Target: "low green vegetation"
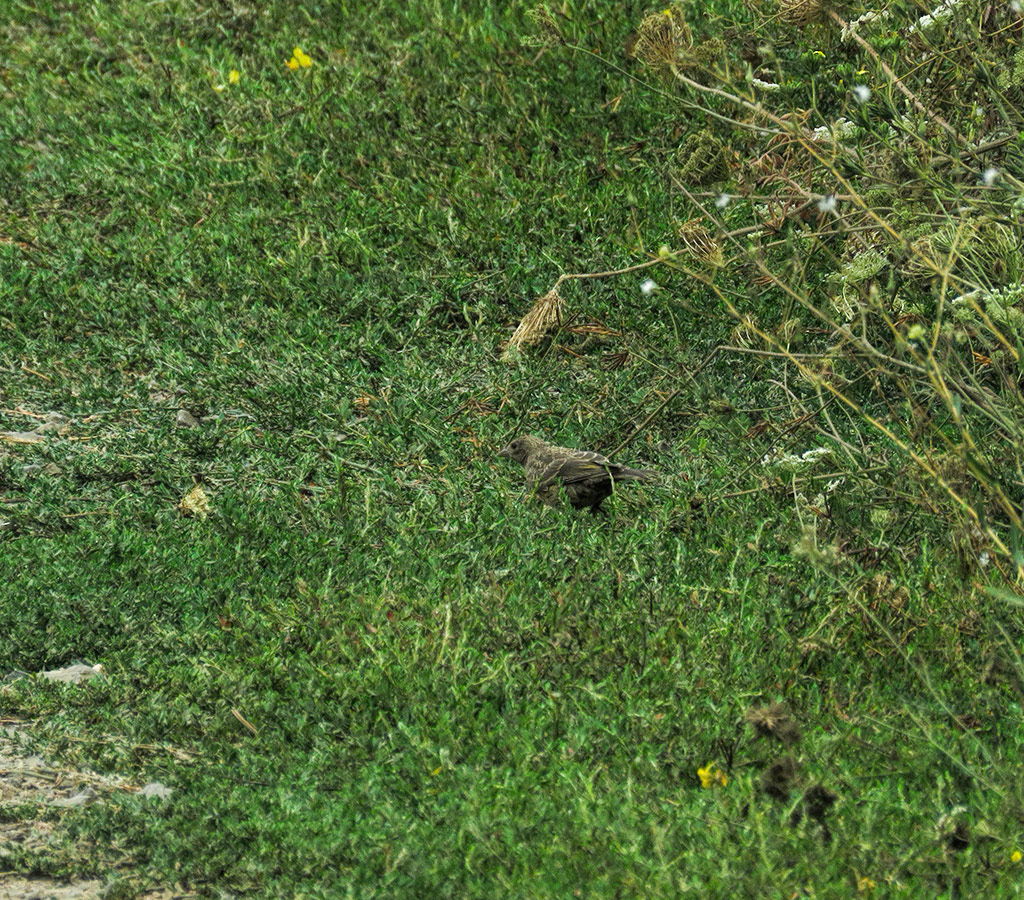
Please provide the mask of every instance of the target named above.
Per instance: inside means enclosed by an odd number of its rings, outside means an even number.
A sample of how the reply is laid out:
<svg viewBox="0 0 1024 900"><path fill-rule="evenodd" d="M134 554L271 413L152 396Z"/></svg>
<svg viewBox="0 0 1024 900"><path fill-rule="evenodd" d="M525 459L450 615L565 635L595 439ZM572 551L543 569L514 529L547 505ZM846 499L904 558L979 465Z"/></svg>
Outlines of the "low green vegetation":
<svg viewBox="0 0 1024 900"><path fill-rule="evenodd" d="M38 814L53 828L46 852L0 843L0 872L102 878L119 897L164 884L199 896L450 897L1018 897L1024 873L1021 558L1024 308L1021 11L965 0L936 11L901 1L879 13L807 0L657 9L592 0L553 5L162 2L85 3L25 0L4 12L0 88L0 669L0 716L27 726L26 753L173 789L164 800L124 792L76 810L0 809L6 822ZM524 431L662 474L659 483L622 485L597 517L524 498L520 470L495 452ZM81 661L103 664L104 676L76 686L17 676Z"/></svg>

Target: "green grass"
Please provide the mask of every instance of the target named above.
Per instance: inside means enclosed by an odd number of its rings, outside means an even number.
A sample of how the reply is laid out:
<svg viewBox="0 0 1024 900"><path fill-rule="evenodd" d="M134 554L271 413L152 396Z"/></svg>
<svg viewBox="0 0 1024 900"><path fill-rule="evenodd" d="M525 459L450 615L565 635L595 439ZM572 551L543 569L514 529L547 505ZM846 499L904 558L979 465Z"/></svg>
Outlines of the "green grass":
<svg viewBox="0 0 1024 900"><path fill-rule="evenodd" d="M915 415L932 402L918 383L866 380L850 358L831 357L861 409L892 429L888 437L776 358L721 351L691 379L716 346L742 344L726 300L770 335L799 318L792 350L828 355L828 329L743 260L702 285L682 264L652 270L660 290L642 295L643 272L567 285L570 310L615 332L600 339L568 333L507 363L500 354L517 321L560 275L632 266L677 243L678 224L700 214L672 181L686 136L717 122L622 51L646 9L582 2L557 21L595 55L523 43L535 30L518 6L447 5L146 3L18 3L5 17L0 134L0 430L27 430L51 409L73 420L42 444L0 444L1 673L101 661L109 677L74 688L20 680L0 692L0 713L34 720L33 747L48 757L174 788L166 802L128 794L63 815L47 855L0 848L0 870L121 878L127 891L176 882L202 895L413 897L920 897L1019 896L1022 836L1020 611L983 590L1005 580L983 567L941 483L951 484L1011 546L1014 538L985 486L1003 484L1016 504L1013 464L995 455L932 479L907 453ZM615 458L665 473L662 484L623 488L600 519L524 503L518 474L495 450L524 429L570 445L608 450L633 437ZM866 64L855 48L831 47L827 64L814 52L825 38L810 30L778 43L798 94L827 118L848 111L834 75ZM766 260L821 311L842 245L803 229L766 248ZM784 699L802 726L797 782L782 800L762 790L764 768L787 752L743 723L748 708ZM773 450L800 452L825 443L841 489L774 475L759 462ZM893 368L917 351L876 320L867 323ZM210 498L209 518L183 517L177 504L199 482ZM820 821L806 812L805 794L821 784L838 799ZM751 131L736 128L733 149L746 161L765 151ZM721 4L724 24L764 32L751 12ZM704 790L696 771L714 760L729 782ZM927 285L909 295L914 316L936 308ZM935 433L954 446L957 422L934 412ZM296 44L314 60L308 69L285 66ZM179 407L202 418L198 429L175 427ZM724 212L741 229L749 202ZM968 829L966 848L948 839L959 822ZM628 350L627 367L601 365ZM59 475L24 469L53 462Z"/></svg>

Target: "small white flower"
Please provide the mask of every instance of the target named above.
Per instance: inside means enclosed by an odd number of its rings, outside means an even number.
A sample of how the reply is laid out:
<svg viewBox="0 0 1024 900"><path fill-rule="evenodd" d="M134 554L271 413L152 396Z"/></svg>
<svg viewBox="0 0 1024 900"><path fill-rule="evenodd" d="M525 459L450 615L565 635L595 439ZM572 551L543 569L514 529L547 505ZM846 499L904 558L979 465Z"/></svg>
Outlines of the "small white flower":
<svg viewBox="0 0 1024 900"><path fill-rule="evenodd" d="M1021 3L1017 0L1012 0L1009 4L1011 11L1017 14L1020 14L1024 8Z"/></svg>
<svg viewBox="0 0 1024 900"><path fill-rule="evenodd" d="M831 450L823 447L819 447L804 452L801 457L804 461L814 463L820 458L831 456Z"/></svg>
<svg viewBox="0 0 1024 900"><path fill-rule="evenodd" d="M952 300L952 306L968 304L973 300L987 296L986 292L980 289L975 290L958 296Z"/></svg>
<svg viewBox="0 0 1024 900"><path fill-rule="evenodd" d="M866 103L871 98L871 89L865 85L859 84L853 87L853 92L855 97L858 102L862 104Z"/></svg>
<svg viewBox="0 0 1024 900"><path fill-rule="evenodd" d="M824 125L817 128L810 134L811 139L817 141L830 141L834 143L835 141L851 137L856 133L857 126L852 122L844 118L840 118L834 123L830 125Z"/></svg>
<svg viewBox="0 0 1024 900"><path fill-rule="evenodd" d="M641 292L645 295L649 295L655 291L658 287L657 283L651 279L646 279L640 286Z"/></svg>
<svg viewBox="0 0 1024 900"><path fill-rule="evenodd" d="M771 451L763 456L760 462L763 467L777 467L782 473L796 473L807 469L813 466L820 460L824 458L829 458L833 455L831 449L819 447L800 453L786 453L780 450Z"/></svg>
<svg viewBox="0 0 1024 900"><path fill-rule="evenodd" d="M979 563L983 569L988 566L990 562L990 556L987 551L983 551L978 558Z"/></svg>
<svg viewBox="0 0 1024 900"><path fill-rule="evenodd" d="M817 208L822 212L826 212L830 213L836 211L836 200L835 195L829 195L821 198L817 204Z"/></svg>
<svg viewBox="0 0 1024 900"><path fill-rule="evenodd" d="M927 15L921 17L918 21L915 26L911 26L911 34L915 31L923 32L929 29L937 23L943 23L951 17L958 6L962 5L965 0L943 0L940 4Z"/></svg>
<svg viewBox="0 0 1024 900"><path fill-rule="evenodd" d="M999 170L995 167L988 167L982 174L982 182L987 186L991 186L995 182L999 175Z"/></svg>
<svg viewBox="0 0 1024 900"><path fill-rule="evenodd" d="M723 193L716 198L715 203L716 208L723 209L729 205L732 199L729 194Z"/></svg>
<svg viewBox="0 0 1024 900"><path fill-rule="evenodd" d="M871 11L861 16L842 29L841 38L844 43L849 41L857 33L860 26L869 24L873 22L877 19L883 19L889 16L888 11Z"/></svg>

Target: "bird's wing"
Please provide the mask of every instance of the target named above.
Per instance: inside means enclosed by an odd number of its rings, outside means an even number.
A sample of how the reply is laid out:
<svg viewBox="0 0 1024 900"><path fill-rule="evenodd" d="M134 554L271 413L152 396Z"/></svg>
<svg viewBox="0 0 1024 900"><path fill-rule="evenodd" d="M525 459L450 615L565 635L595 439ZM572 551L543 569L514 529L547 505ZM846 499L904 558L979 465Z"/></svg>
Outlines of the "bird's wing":
<svg viewBox="0 0 1024 900"><path fill-rule="evenodd" d="M558 485L556 481L561 460L546 454L532 454L524 466L527 491L548 505L556 505L558 496Z"/></svg>
<svg viewBox="0 0 1024 900"><path fill-rule="evenodd" d="M569 450L568 454L571 459L581 461L594 463L600 466L608 466L615 467L617 466L601 454L593 451L577 450Z"/></svg>
<svg viewBox="0 0 1024 900"><path fill-rule="evenodd" d="M600 454L584 451L575 451L572 455L553 458L541 474L538 483L542 485L550 484L556 477L566 484L582 482L598 477L607 477L610 469L613 473L617 467Z"/></svg>
<svg viewBox="0 0 1024 900"><path fill-rule="evenodd" d="M581 478L586 478L597 473L598 469L602 470L616 481L628 479L646 481L656 481L659 477L657 473L649 470L639 470L612 462L602 455L593 451L571 450L571 462L579 461L590 466L582 466L577 474ZM562 477L565 481L569 470L563 469Z"/></svg>
<svg viewBox="0 0 1024 900"><path fill-rule="evenodd" d="M530 460L527 470L527 483L534 491L539 493L549 488L559 473L562 464L564 460L558 456L553 457L548 454L541 456L536 456Z"/></svg>

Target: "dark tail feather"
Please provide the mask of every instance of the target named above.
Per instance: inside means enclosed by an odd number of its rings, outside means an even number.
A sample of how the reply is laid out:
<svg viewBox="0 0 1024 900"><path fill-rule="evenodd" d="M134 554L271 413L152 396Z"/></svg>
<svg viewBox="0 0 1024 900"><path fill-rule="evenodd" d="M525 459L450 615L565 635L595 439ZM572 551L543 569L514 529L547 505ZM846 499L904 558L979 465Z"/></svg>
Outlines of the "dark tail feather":
<svg viewBox="0 0 1024 900"><path fill-rule="evenodd" d="M616 481L621 480L636 480L650 482L660 481L660 474L651 470L639 470L626 467L621 467L619 470L613 473L613 477Z"/></svg>

